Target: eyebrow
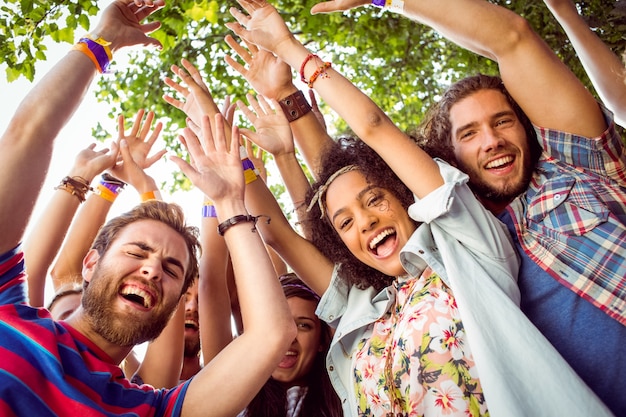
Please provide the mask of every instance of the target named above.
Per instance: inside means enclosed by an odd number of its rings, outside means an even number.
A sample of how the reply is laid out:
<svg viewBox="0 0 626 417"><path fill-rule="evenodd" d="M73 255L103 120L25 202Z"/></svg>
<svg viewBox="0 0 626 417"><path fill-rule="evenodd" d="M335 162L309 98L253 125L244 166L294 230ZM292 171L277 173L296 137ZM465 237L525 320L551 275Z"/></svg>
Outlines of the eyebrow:
<svg viewBox="0 0 626 417"><path fill-rule="evenodd" d="M493 114L495 115L490 116L490 119L497 119L503 116L516 116L515 112L512 110L505 110L500 112ZM454 133L455 133L455 138L458 137L459 133L467 129L475 126L479 124L477 123L479 122L473 121L457 128Z"/></svg>
<svg viewBox="0 0 626 417"><path fill-rule="evenodd" d="M358 193L356 197L356 200L361 200L363 196L364 195L370 191L375 188L381 188L375 185L369 185ZM343 212L348 210L344 207L336 211L333 216L331 220L333 224L336 218L336 217L343 213Z"/></svg>
<svg viewBox="0 0 626 417"><path fill-rule="evenodd" d="M144 242L129 242L128 245L132 245L137 247L142 250L148 252L153 253L155 252L154 248L153 248ZM166 257L165 259L166 263L168 263L178 267L184 274L185 270L185 269L182 263L177 258L171 257Z"/></svg>

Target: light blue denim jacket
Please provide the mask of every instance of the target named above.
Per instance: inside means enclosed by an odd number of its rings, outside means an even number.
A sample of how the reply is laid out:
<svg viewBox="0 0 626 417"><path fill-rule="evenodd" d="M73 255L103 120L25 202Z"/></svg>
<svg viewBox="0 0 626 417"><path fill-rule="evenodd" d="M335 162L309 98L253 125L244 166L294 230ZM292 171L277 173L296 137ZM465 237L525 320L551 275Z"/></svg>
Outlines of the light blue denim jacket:
<svg viewBox="0 0 626 417"><path fill-rule="evenodd" d="M519 261L506 227L479 203L467 186L467 175L445 163L437 160L445 184L411 206L408 211L411 218L421 223L401 251L401 263L411 277L418 277L427 266L431 267L453 291L468 336L491 416L566 415L610 415L599 401L519 310L519 292L516 283ZM327 372L342 402L345 416L356 416L356 401L352 371L352 358L360 340L368 336L373 323L394 305L394 291L389 287L377 293L372 287L364 290L348 286L340 276L337 264L328 289L318 304L317 315L336 329L327 357Z"/></svg>

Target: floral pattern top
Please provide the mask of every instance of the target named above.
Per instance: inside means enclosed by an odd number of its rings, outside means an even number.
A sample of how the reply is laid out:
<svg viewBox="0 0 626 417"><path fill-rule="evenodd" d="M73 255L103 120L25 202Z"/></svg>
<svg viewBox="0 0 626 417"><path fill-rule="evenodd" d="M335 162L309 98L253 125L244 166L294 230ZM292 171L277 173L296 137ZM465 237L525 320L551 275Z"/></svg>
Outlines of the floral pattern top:
<svg viewBox="0 0 626 417"><path fill-rule="evenodd" d="M358 414L364 416L450 416L489 416L487 407L467 339L453 295L438 275L428 267L419 278L394 281L393 288L397 294L391 311L372 324L371 334L362 339L353 361L354 387L358 404Z"/></svg>

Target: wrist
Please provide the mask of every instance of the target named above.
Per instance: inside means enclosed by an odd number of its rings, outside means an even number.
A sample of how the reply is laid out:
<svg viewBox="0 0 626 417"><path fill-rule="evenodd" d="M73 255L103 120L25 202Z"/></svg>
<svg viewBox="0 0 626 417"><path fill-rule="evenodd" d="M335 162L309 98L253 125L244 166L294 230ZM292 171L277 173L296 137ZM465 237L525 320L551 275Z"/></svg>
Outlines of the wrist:
<svg viewBox="0 0 626 417"><path fill-rule="evenodd" d="M217 213L217 218L220 223L231 217L242 214L247 215L248 213L243 199L224 198L216 200L213 200L213 204Z"/></svg>

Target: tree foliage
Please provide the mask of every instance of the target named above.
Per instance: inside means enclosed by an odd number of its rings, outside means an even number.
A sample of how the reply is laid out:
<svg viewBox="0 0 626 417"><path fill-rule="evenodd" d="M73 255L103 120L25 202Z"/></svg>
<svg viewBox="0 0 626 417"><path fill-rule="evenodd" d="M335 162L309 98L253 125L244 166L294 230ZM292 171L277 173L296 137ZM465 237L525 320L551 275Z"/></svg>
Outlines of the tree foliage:
<svg viewBox="0 0 626 417"><path fill-rule="evenodd" d="M308 48L316 52L360 87L405 130L417 124L426 110L448 84L462 77L479 73L497 74L497 64L454 45L429 28L398 15L367 7L341 13L311 16L309 10L319 0L277 0L273 2L281 12L291 29ZM165 138L171 150L181 151L175 136L184 122L184 115L161 99L166 87L162 81L165 76L171 76L170 65L179 63L183 57L196 64L205 76L217 101L226 96L243 100L250 89L246 82L225 63L224 56L232 53L222 39L230 32L223 23L233 20L227 9L238 6L235 1L199 0L170 1L157 15L163 26L152 35L163 43L163 51L144 51L132 54L129 64L117 69L115 76L100 77L97 97L111 105L110 118L119 113L132 114L141 108L150 108L163 118L165 125ZM6 0L0 10L0 47L2 51L0 62L6 64L9 81L20 75L33 79L35 60L47 59L42 41L47 36L62 42L74 42L74 29L85 27L87 19L97 11L93 0L43 0L35 4L29 0ZM542 1L510 0L493 1L521 14L593 92L592 87L565 34ZM579 9L599 36L618 54L623 54L626 43L626 0L590 0L577 2ZM347 127L340 120L329 118L338 132ZM182 177L175 177L172 184L185 187ZM528 71L533 71L533 62L528 62ZM99 136L106 136L107 132L100 131Z"/></svg>

